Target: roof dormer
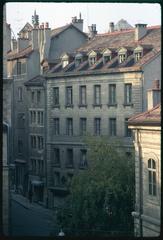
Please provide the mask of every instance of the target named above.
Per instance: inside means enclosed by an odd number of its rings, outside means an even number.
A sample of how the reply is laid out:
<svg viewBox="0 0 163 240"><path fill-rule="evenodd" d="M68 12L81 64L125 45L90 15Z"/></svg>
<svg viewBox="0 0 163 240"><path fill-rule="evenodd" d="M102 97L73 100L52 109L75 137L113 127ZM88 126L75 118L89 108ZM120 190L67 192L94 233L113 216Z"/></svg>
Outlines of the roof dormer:
<svg viewBox="0 0 163 240"><path fill-rule="evenodd" d="M127 58L127 49L123 47L122 47L119 49L118 50L119 63L120 63L124 62Z"/></svg>
<svg viewBox="0 0 163 240"><path fill-rule="evenodd" d="M102 51L103 57L103 64L105 64L112 59L112 51L111 50L107 48L108 49L104 49L103 53Z"/></svg>
<svg viewBox="0 0 163 240"><path fill-rule="evenodd" d="M78 52L75 56L75 65L76 67L80 65L81 62L82 64L83 58L83 54L79 53Z"/></svg>
<svg viewBox="0 0 163 240"><path fill-rule="evenodd" d="M93 50L91 50L88 54L88 59L90 67L91 66L95 64L97 60L97 52L96 52Z"/></svg>
<svg viewBox="0 0 163 240"><path fill-rule="evenodd" d="M142 57L143 55L143 47L139 45L134 49L134 54L135 62L139 61Z"/></svg>
<svg viewBox="0 0 163 240"><path fill-rule="evenodd" d="M69 55L66 53L65 53L61 56L62 66L63 68L69 64Z"/></svg>

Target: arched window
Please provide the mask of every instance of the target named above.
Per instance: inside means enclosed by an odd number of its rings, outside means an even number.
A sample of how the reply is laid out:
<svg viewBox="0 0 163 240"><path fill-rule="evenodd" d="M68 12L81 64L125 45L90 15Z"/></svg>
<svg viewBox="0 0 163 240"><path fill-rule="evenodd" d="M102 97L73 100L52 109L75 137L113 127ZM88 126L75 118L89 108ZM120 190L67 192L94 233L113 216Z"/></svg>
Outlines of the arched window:
<svg viewBox="0 0 163 240"><path fill-rule="evenodd" d="M157 192L156 191L156 164L155 160L151 159L149 159L148 162L148 177L149 191L149 195L156 196Z"/></svg>

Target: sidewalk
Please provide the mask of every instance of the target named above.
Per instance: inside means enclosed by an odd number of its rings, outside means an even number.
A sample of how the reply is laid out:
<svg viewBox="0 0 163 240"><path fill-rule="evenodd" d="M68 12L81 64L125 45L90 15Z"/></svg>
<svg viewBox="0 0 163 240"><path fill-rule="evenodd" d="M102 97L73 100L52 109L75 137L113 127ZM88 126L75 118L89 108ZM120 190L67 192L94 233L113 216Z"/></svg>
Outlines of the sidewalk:
<svg viewBox="0 0 163 240"><path fill-rule="evenodd" d="M31 203L30 204L29 199L21 195L14 192L11 192L11 199L15 201L21 205L25 208L31 210L39 211L40 213L40 211L49 216L54 217L54 211L46 208L45 207L33 202Z"/></svg>

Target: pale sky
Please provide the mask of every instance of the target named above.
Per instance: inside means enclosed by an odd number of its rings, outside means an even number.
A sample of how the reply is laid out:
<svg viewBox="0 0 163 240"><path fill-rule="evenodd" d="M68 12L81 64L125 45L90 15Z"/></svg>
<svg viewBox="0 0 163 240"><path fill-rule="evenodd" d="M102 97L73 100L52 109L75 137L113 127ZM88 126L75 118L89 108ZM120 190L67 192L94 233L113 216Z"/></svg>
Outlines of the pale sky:
<svg viewBox="0 0 163 240"><path fill-rule="evenodd" d="M99 33L103 33L108 31L109 27L109 22L113 22L116 24L120 19L124 19L133 26L137 23L145 23L149 26L156 25L161 25L161 8L159 4L149 3L145 4L139 3L99 3L62 3L64 2L56 3L37 3L39 2L27 3L14 2L10 3L6 3L6 7L7 23L11 24L11 27L16 37L18 32L27 22L31 23L32 16L36 8L36 12L39 16L40 24L43 22L49 22L49 26L52 29L65 25L71 22L72 17L77 16L78 18L81 11L81 15L84 20L84 31L88 33L88 26L92 24L96 24L96 28Z"/></svg>

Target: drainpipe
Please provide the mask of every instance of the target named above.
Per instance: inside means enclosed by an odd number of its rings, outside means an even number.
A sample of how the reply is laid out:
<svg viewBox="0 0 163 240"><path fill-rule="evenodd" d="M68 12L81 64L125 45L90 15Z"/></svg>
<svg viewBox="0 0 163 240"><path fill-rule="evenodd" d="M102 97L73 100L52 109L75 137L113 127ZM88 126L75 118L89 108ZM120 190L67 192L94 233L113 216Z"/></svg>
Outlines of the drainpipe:
<svg viewBox="0 0 163 240"><path fill-rule="evenodd" d="M143 174L142 173L143 168L142 167L142 158L141 147L139 139L139 136L140 130L137 130L137 138L138 150L139 166L139 229L140 237L144 236L143 235L142 223L142 219L141 217L143 213L143 183L142 178Z"/></svg>

